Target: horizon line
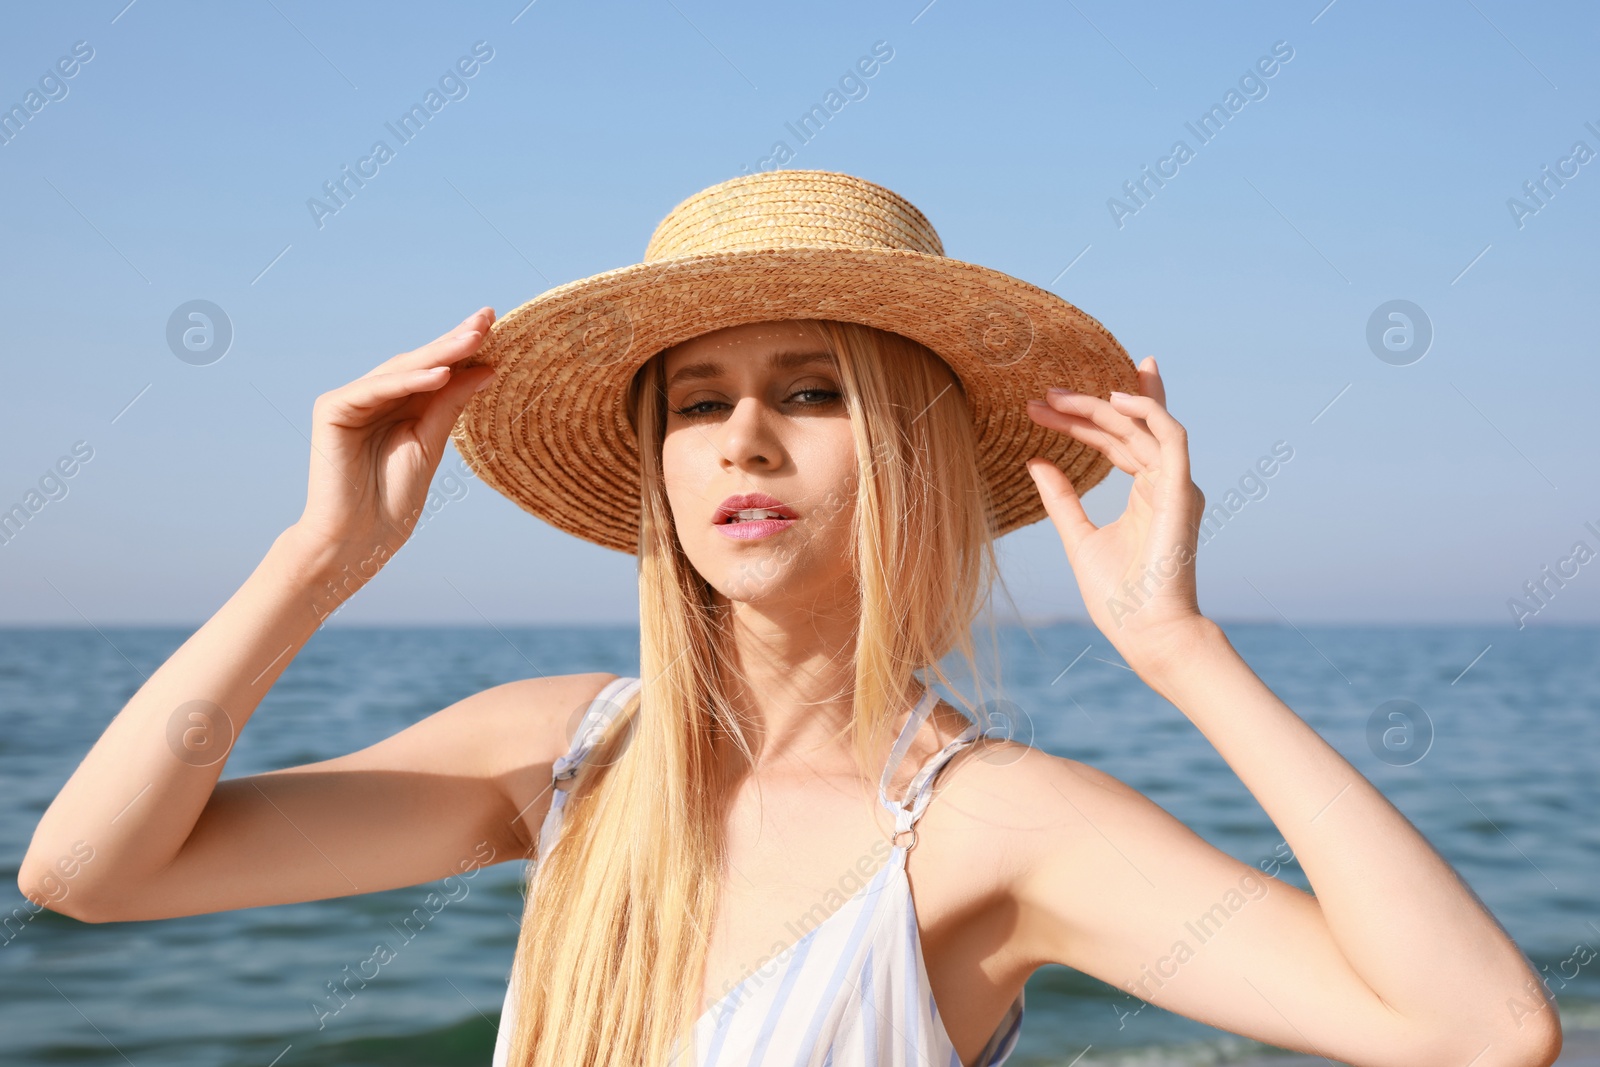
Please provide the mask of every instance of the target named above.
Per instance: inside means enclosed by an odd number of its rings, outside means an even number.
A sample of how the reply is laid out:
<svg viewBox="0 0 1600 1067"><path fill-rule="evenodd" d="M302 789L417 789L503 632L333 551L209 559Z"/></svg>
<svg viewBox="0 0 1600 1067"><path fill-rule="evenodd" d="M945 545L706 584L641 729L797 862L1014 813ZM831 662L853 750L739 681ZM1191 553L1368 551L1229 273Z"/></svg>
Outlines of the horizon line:
<svg viewBox="0 0 1600 1067"><path fill-rule="evenodd" d="M1600 619L1544 620L1519 629L1504 621L1427 619L1301 619L1293 622L1277 617L1247 616L1206 616L1220 626L1269 626L1288 629L1303 625L1357 628L1414 627L1467 628L1489 629L1511 626L1512 632L1519 633L1528 628L1600 628ZM523 629L622 629L639 627L636 620L599 620L491 621L461 622L416 620L393 622L326 622L318 629L360 630L435 629L487 630L509 627ZM72 630L93 631L101 627L124 629L199 629L206 622L152 621L47 622L13 622L0 620L0 630ZM1008 616L994 620L997 628L1033 628L1059 626L1075 626L1096 629L1087 617L1065 616Z"/></svg>

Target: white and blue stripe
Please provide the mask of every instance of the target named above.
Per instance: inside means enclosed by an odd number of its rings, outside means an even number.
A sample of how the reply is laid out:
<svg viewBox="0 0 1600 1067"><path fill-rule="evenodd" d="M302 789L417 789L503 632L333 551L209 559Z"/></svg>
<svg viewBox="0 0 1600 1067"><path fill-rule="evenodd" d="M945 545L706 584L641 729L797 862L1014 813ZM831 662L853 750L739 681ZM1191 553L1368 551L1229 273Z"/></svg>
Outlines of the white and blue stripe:
<svg viewBox="0 0 1600 1067"><path fill-rule="evenodd" d="M931 799L933 777L956 752L980 736L975 723L921 767L900 803L887 796L890 779L937 700L929 688L903 727L880 779L879 799L896 819L892 855L866 886L772 961L769 975L757 970L707 1009L693 1026L691 1055L681 1050L673 1063L696 1067L963 1067L943 1024L930 989L915 910L905 867L907 852L916 844L915 825ZM552 769L556 783L569 779L641 682L636 678L617 678L600 692L586 713L571 750ZM1011 1054L1019 1038L1025 998L1020 994L975 1062L976 1067L996 1067ZM559 835L567 792L557 787L540 834L538 857L543 860ZM492 1067L506 1067L515 1009L514 985L507 990Z"/></svg>

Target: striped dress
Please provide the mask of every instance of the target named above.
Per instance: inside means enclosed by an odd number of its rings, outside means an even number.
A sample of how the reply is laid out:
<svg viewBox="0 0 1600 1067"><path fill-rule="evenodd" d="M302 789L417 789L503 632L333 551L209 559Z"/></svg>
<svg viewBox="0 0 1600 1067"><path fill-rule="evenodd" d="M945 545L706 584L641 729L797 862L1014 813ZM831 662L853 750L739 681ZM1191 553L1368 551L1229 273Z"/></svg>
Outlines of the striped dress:
<svg viewBox="0 0 1600 1067"><path fill-rule="evenodd" d="M711 1005L694 1024L691 1050L679 1049L672 1063L690 1067L962 1067L931 993L905 864L908 851L915 845L914 827L932 797L933 778L950 758L980 735L975 723L921 766L901 802L889 799L888 788L894 772L938 699L930 688L909 716L880 779L879 800L896 819L891 855L867 885L783 952ZM556 783L570 777L641 682L635 678L618 678L602 689L586 712L572 747L552 768ZM1025 997L1020 993L974 1063L975 1067L994 1067L1009 1057L1019 1038ZM510 1035L515 1027L515 982L508 984L492 1067L506 1067ZM566 791L556 788L540 834L537 855L542 861L560 833Z"/></svg>

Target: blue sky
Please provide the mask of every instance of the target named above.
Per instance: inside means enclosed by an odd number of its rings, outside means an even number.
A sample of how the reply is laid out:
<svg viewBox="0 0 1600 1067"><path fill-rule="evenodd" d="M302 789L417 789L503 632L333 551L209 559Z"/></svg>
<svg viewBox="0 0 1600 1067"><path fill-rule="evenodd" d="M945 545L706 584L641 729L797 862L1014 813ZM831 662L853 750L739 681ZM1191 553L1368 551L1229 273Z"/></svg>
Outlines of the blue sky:
<svg viewBox="0 0 1600 1067"><path fill-rule="evenodd" d="M1196 480L1214 503L1243 482L1238 508L1201 550L1201 607L1218 618L1516 624L1508 601L1523 596L1533 627L1600 619L1600 561L1578 560L1577 542L1600 553L1594 243L1600 200L1600 147L1594 7L1470 0L1393 7L1365 2L1186 4L892 2L755 5L686 0L325 7L296 0L228 5L114 2L33 6L10 15L0 43L0 105L38 108L3 134L5 418L0 419L0 509L23 503L65 456L74 473L0 548L0 624L201 623L224 602L304 505L311 401L489 303L503 315L553 285L638 261L654 226L683 197L761 164L781 138L796 152L787 166L847 171L894 188L928 214L951 256L1002 269L1072 300L1166 372L1171 410L1189 427ZM440 509L338 619L354 623L632 621L637 612L634 560L550 529L473 479L452 449L439 468ZM1001 541L1007 583L1025 615L1083 617L1056 533L1045 521ZM233 333L226 356L202 366L176 357L165 336L173 311L196 299L220 306ZM1426 353L1379 356L1368 340L1369 319L1392 300L1419 307L1433 334ZM398 148L354 198L319 223L306 204L382 138ZM893 53L807 144L787 129L876 48ZM403 146L385 127L443 79L452 98ZM1121 511L1128 479L1116 472L1085 498L1099 522ZM1236 110L1206 142L1188 128L1233 90ZM1547 566L1570 575L1538 604L1524 590ZM1123 192L1148 169L1170 177L1140 204ZM1258 482L1250 472L1275 450L1293 454ZM473 76L447 78L478 47ZM1523 184L1545 180L1540 204Z"/></svg>

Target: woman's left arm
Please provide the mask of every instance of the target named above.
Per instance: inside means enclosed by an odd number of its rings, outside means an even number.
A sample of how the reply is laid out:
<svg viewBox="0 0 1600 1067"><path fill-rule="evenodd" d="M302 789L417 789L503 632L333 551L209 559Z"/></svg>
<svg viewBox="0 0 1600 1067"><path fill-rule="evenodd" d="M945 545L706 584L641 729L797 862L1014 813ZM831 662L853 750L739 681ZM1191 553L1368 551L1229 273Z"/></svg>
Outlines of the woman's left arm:
<svg viewBox="0 0 1600 1067"><path fill-rule="evenodd" d="M1551 1064L1562 1046L1559 1019L1526 958L1462 879L1390 802L1255 674L1196 604L1193 560L1204 499L1190 478L1186 433L1165 409L1165 394L1153 358L1140 367L1141 396L1054 395L1029 407L1034 420L1095 446L1135 480L1124 515L1100 528L1089 522L1070 482L1055 465L1038 458L1028 464L1066 551L1092 619L1146 683L1181 710L1211 742L1279 828L1314 889L1314 899L1260 909L1258 928L1247 953L1218 953L1209 965L1228 959L1236 977L1272 983L1296 965L1280 957L1291 945L1319 941L1328 951L1300 961L1328 968L1324 1024L1336 1024L1339 1010L1332 990L1365 984L1360 999L1386 1007L1384 1029L1408 1035L1409 1053L1369 1062L1417 1063L1406 1056L1428 1048L1456 1067ZM1085 805L1118 795L1126 834L1148 834L1145 844L1127 842L1130 857L1161 840L1162 862L1188 863L1199 880L1215 880L1239 866L1181 828L1149 801L1101 775L1100 788L1071 808L1087 819ZM1147 923L1164 926L1194 916L1180 910L1204 896L1179 891L1166 898L1171 915L1146 915ZM1297 992L1314 992L1319 975L1298 974ZM1260 1013L1275 1013L1270 986L1260 989ZM1131 878L1124 904L1144 895L1145 885ZM1061 890L1069 871L1054 865L1054 886Z"/></svg>

